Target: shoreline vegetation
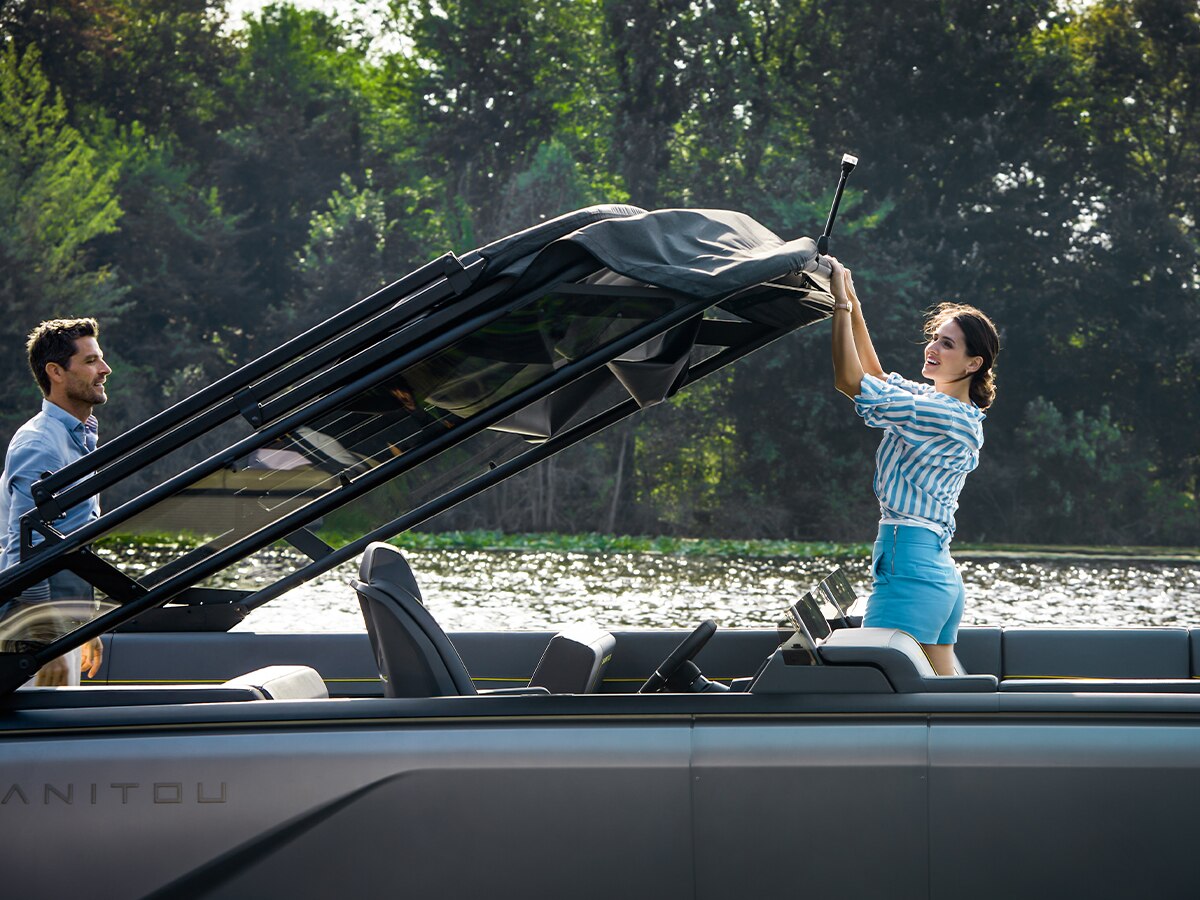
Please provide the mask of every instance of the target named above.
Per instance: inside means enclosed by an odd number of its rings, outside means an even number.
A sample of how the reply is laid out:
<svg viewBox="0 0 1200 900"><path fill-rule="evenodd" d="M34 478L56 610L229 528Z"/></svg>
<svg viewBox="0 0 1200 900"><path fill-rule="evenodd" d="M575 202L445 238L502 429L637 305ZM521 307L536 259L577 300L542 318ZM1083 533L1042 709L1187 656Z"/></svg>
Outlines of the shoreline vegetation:
<svg viewBox="0 0 1200 900"><path fill-rule="evenodd" d="M637 553L682 556L768 558L803 558L861 559L870 557L870 542L837 542L754 539L750 540L621 535L593 533L507 533L491 530L436 532L406 532L390 542L409 550L457 550L499 552L550 552L604 554ZM953 554L958 561L991 559L1141 561L1200 565L1200 548L1114 545L1089 546L994 543L964 543L953 546ZM112 535L103 542L110 548L134 545L199 545L199 540L190 541L179 534ZM336 549L348 543L358 535L321 529L320 537Z"/></svg>
<svg viewBox="0 0 1200 900"><path fill-rule="evenodd" d="M544 551L598 553L651 553L667 555L730 557L861 558L870 557L870 542L847 543L756 539L748 540L585 534L508 534L492 531L456 531L440 533L410 532L393 540L399 546L415 549L464 549L498 551ZM1141 560L1200 564L1200 547L1102 546L965 543L952 548L957 559L1088 559L1122 561Z"/></svg>

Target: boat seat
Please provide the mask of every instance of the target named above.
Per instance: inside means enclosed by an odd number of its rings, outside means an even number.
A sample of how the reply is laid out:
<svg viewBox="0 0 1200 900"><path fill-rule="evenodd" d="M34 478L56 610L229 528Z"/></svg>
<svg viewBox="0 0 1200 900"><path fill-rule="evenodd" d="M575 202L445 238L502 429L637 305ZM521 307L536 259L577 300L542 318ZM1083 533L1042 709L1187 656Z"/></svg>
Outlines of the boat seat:
<svg viewBox="0 0 1200 900"><path fill-rule="evenodd" d="M1182 627L1124 628L1039 628L1005 630L1003 634L1003 678L1027 679L1189 679L1192 675L1189 631Z"/></svg>
<svg viewBox="0 0 1200 900"><path fill-rule="evenodd" d="M456 648L422 602L421 593L407 560L398 548L378 541L369 545L363 554L358 580L353 580L387 697L465 696L479 694ZM586 626L576 626L552 637L527 686L485 692L537 694L595 692L616 644L611 634Z"/></svg>
<svg viewBox="0 0 1200 900"><path fill-rule="evenodd" d="M219 684L107 685L89 685L54 687L23 687L5 699L5 709L57 709L173 705L179 704L237 702L264 700L322 699L328 697L326 686L320 675L311 667L299 665L277 665L266 667Z"/></svg>
<svg viewBox="0 0 1200 900"><path fill-rule="evenodd" d="M1002 681L999 688L1004 692L1027 693L1188 693L1200 693L1200 679L1120 679L1098 678L1013 678Z"/></svg>
<svg viewBox="0 0 1200 900"><path fill-rule="evenodd" d="M263 700L325 699L329 697L328 690L321 676L309 666L297 665L275 665L262 668L227 681L221 686L225 688L248 688L258 693Z"/></svg>
<svg viewBox="0 0 1200 900"><path fill-rule="evenodd" d="M997 690L997 679L991 675L970 675L938 676L918 642L907 633L894 629L862 627L833 631L817 648L822 661L829 666L849 665L874 667L881 670L896 693L949 692L984 692Z"/></svg>
<svg viewBox="0 0 1200 900"><path fill-rule="evenodd" d="M955 676L976 673L989 673L999 675L1000 641L1000 629L992 628L985 634L965 634L960 631L960 642L952 651ZM840 565L818 583L817 594L824 597L829 605L841 614L828 624L834 629L862 627L864 617L848 612L858 603L858 596ZM973 669L968 669L958 656L964 642L970 644L969 650L978 662Z"/></svg>
<svg viewBox="0 0 1200 900"><path fill-rule="evenodd" d="M961 668L963 673L982 674L990 674L1000 677L1002 672L1002 629L997 626L968 626L960 628L955 649L955 656L957 667Z"/></svg>

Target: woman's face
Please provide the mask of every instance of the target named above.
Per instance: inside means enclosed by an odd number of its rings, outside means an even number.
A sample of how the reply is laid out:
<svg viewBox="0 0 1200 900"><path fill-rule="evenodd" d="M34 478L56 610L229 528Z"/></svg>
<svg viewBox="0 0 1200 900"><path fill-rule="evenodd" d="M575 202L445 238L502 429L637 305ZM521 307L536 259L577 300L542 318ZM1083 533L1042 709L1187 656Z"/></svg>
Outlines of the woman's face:
<svg viewBox="0 0 1200 900"><path fill-rule="evenodd" d="M935 332L924 348L924 365L922 369L923 376L937 383L958 382L979 368L983 361L981 356L968 356L963 331L954 318L950 317L937 324Z"/></svg>

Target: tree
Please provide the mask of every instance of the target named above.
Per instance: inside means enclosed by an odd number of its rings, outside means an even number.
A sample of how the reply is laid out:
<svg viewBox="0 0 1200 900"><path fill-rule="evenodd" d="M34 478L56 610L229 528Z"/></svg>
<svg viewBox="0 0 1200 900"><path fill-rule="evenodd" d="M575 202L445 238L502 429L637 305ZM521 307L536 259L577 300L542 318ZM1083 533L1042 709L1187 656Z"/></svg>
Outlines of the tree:
<svg viewBox="0 0 1200 900"><path fill-rule="evenodd" d="M38 0L7 0L0 8L0 27L21 49L33 45L40 50L44 72L63 93L77 128L96 111L125 127L137 122L153 134L168 133L178 136L195 161L204 159L213 152L213 125L222 119L226 105L222 76L232 62L234 47L225 29L224 0L56 0L51 4Z"/></svg>
<svg viewBox="0 0 1200 900"><path fill-rule="evenodd" d="M501 236L498 220L503 213L499 197L513 176L529 167L539 147L561 133L570 144L596 149L589 136L597 130L578 126L581 119L595 122L594 107L604 105L604 71L597 43L598 16L594 2L510 0L455 0L436 4L422 0L394 4L401 19L408 22L413 49L409 61L397 70L412 85L406 93L412 139L418 142L428 170L442 190L441 206L457 218L456 247L463 250Z"/></svg>
<svg viewBox="0 0 1200 900"><path fill-rule="evenodd" d="M311 220L308 242L295 258L300 277L299 296L303 297L303 320L295 321L301 303L290 305L290 311L276 311L273 327L279 328L282 336L290 336L340 311L353 302L374 292L392 280L386 249L397 222L388 218L385 198L372 184L372 172L367 170L363 187L358 187L348 175L343 175L340 187L331 194L325 209L315 212Z"/></svg>
<svg viewBox="0 0 1200 900"><path fill-rule="evenodd" d="M230 120L221 131L223 150L211 169L227 210L238 217L240 233L238 245L248 287L256 295L260 311L294 297L297 288L294 258L308 240L310 219L339 185L343 174L361 172L364 167L363 121L368 109L362 90L364 59L337 24L317 11L300 11L288 5L271 5L247 25L241 55L228 75L232 94Z"/></svg>
<svg viewBox="0 0 1200 900"><path fill-rule="evenodd" d="M55 317L92 315L108 320L118 311L124 290L112 268L92 268L88 263L95 239L115 229L122 213L113 192L117 176L116 167L100 168L96 152L68 122L68 111L62 97L42 74L36 47L20 52L12 43L0 45L0 308L6 313L0 320L0 330L12 351L24 346L26 333L40 320ZM3 425L6 440L39 397L20 352L9 352L0 371L0 382L7 400Z"/></svg>
<svg viewBox="0 0 1200 900"><path fill-rule="evenodd" d="M1072 366L1083 370L1069 387L1111 407L1114 418L1131 429L1152 453L1161 478L1194 495L1200 471L1195 436L1200 430L1200 246L1195 215L1200 206L1200 9L1183 0L1141 0L1127 4L1109 1L1093 5L1062 29L1061 40L1070 46L1072 64L1062 75L1066 103L1087 141L1083 164L1089 204L1076 241L1078 292L1091 302L1071 310L1071 334L1066 342Z"/></svg>

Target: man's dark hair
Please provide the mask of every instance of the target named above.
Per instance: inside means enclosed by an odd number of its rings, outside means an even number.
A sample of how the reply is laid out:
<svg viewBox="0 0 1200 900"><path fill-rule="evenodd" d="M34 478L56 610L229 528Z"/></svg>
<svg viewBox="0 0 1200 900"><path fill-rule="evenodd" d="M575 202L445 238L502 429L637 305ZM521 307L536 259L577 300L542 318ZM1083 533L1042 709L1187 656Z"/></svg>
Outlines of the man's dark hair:
<svg viewBox="0 0 1200 900"><path fill-rule="evenodd" d="M28 361L33 374L44 396L49 396L51 383L46 371L46 364L53 362L69 370L69 361L76 352L76 340L81 337L98 337L99 324L93 318L48 319L36 326L29 334L27 344Z"/></svg>

